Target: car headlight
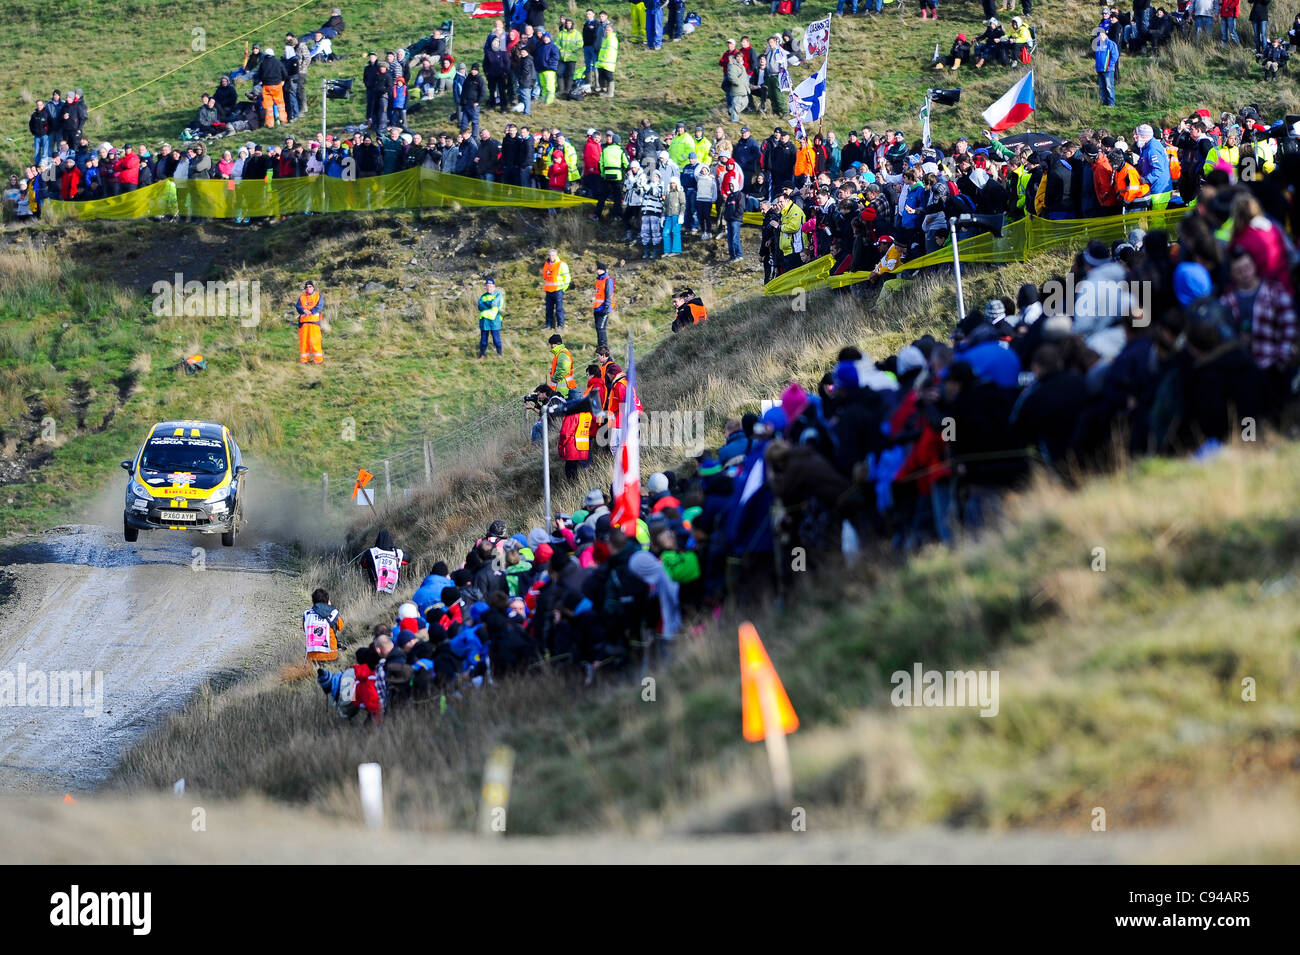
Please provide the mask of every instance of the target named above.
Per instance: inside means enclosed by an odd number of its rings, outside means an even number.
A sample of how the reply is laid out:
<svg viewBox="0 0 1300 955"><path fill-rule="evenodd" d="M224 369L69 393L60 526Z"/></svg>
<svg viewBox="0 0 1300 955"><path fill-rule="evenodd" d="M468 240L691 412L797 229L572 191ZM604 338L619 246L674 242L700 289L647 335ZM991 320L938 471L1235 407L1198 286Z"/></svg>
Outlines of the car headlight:
<svg viewBox="0 0 1300 955"><path fill-rule="evenodd" d="M233 484L228 484L216 490L204 500L204 504L214 504L218 502L225 501L233 489Z"/></svg>
<svg viewBox="0 0 1300 955"><path fill-rule="evenodd" d="M140 483L133 477L128 486L128 493L144 500L149 500L152 496L146 487Z"/></svg>

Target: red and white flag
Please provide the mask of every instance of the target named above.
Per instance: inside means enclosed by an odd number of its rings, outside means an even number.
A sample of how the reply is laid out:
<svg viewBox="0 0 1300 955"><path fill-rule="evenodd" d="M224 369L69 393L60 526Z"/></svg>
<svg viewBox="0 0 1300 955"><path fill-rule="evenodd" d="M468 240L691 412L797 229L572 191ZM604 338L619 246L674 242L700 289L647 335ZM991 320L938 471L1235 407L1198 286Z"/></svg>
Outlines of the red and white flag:
<svg viewBox="0 0 1300 955"><path fill-rule="evenodd" d="M636 393L636 376L632 344L629 340L626 391L622 406L622 419L619 429L617 445L614 450L613 509L610 523L631 536L635 535L641 507L639 441L640 403Z"/></svg>
<svg viewBox="0 0 1300 955"><path fill-rule="evenodd" d="M504 13L504 0L491 0L491 2L467 3L462 3L462 8L465 12L469 12L472 18L502 17Z"/></svg>
<svg viewBox="0 0 1300 955"><path fill-rule="evenodd" d="M1026 119L1035 109L1033 72L1031 69L997 101L981 114L993 132L1000 132L1016 125Z"/></svg>

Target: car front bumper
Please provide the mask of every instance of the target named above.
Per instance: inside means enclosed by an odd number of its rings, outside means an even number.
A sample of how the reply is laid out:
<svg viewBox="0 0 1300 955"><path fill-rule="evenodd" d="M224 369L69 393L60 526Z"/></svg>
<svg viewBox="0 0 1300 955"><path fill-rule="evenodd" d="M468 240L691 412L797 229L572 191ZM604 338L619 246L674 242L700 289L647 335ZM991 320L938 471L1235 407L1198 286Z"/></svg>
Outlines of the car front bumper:
<svg viewBox="0 0 1300 955"><path fill-rule="evenodd" d="M124 509L124 522L127 526L144 530L185 530L205 534L222 533L233 529L234 511L229 501L208 504L191 501L183 508L176 508L169 499L165 502L157 501L140 501L141 507L134 502ZM188 515L193 515L192 519L187 519Z"/></svg>

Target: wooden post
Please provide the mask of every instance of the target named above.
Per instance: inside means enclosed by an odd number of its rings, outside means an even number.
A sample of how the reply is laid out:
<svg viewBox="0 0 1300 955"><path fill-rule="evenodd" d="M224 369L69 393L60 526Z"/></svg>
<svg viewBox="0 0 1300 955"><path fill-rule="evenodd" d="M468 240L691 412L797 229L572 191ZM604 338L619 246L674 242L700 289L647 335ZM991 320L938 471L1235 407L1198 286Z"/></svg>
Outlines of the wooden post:
<svg viewBox="0 0 1300 955"><path fill-rule="evenodd" d="M432 454L431 443L426 436L423 443L425 482L427 486L431 483L432 475Z"/></svg>
<svg viewBox="0 0 1300 955"><path fill-rule="evenodd" d="M328 508L328 476L327 472L322 472L322 508Z"/></svg>
<svg viewBox="0 0 1300 955"><path fill-rule="evenodd" d="M388 459L384 459L385 482L386 502L391 501L391 484L390 463Z"/></svg>

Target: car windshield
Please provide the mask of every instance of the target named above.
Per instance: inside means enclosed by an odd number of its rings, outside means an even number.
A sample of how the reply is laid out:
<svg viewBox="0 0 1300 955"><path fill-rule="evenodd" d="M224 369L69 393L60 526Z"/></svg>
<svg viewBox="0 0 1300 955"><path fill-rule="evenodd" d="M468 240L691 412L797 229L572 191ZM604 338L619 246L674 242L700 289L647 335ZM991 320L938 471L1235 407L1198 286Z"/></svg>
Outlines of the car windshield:
<svg viewBox="0 0 1300 955"><path fill-rule="evenodd" d="M190 438L169 436L153 438L146 443L140 464L140 469L172 473L219 474L226 472L227 460L223 441L215 438Z"/></svg>

